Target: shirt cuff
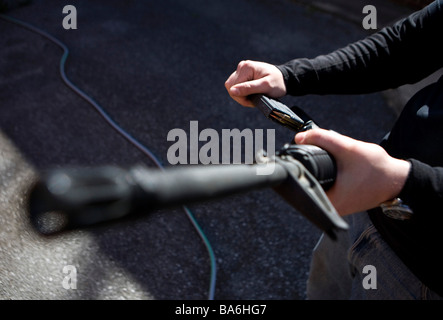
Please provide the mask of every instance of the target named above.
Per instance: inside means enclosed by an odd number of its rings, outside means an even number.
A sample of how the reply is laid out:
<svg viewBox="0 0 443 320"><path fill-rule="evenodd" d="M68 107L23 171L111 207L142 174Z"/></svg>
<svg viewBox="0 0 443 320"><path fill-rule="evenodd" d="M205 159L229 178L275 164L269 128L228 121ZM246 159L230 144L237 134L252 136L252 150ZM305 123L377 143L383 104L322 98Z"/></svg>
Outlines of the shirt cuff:
<svg viewBox="0 0 443 320"><path fill-rule="evenodd" d="M404 186L398 196L407 205L413 210L415 214L420 213L426 214L435 211L435 208L441 206L441 191L442 187L441 184L442 172L437 170L431 166L414 159L407 159L411 164L410 170Z"/></svg>

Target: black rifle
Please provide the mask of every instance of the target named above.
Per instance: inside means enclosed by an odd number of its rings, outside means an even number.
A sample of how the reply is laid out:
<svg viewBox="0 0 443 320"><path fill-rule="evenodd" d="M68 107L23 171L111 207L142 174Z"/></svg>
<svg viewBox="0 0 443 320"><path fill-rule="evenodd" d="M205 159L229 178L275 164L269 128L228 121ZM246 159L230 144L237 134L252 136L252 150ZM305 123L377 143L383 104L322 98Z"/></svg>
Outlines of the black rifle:
<svg viewBox="0 0 443 320"><path fill-rule="evenodd" d="M334 239L337 231L348 229L347 224L337 213L324 192L335 182L336 169L335 162L331 155L324 150L312 145L287 144L271 158L263 154L257 163L249 165L202 165L173 167L162 169L153 169L140 166L129 168L113 167L58 169L45 173L33 188L30 194L30 216L32 224L40 233L48 235L71 229L84 227L133 215L146 213L155 209L171 206L188 204L261 188L272 188L299 212L320 229ZM317 127L313 121L299 116L278 101L259 95L251 98L255 105L268 117L296 131L302 131Z"/></svg>

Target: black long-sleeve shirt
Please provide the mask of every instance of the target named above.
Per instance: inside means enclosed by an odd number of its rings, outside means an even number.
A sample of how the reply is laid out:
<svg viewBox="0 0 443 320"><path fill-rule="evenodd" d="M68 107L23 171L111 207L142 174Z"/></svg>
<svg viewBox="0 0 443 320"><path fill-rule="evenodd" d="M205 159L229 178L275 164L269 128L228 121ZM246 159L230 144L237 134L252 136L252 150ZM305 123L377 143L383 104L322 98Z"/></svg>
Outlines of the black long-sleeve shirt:
<svg viewBox="0 0 443 320"><path fill-rule="evenodd" d="M391 156L411 161L411 168L407 180L399 196L414 212L413 218L405 221L395 220L384 215L378 207L369 211L372 222L386 241L409 268L425 285L443 297L443 270L441 270L440 258L443 241L441 236L443 224L443 75L437 82L419 91L406 105L386 141L381 144ZM364 94L397 87L404 84L414 83L443 67L443 0L438 0L414 14L359 41L326 55L322 55L312 59L296 59L278 67L283 74L288 94L295 95L318 94Z"/></svg>

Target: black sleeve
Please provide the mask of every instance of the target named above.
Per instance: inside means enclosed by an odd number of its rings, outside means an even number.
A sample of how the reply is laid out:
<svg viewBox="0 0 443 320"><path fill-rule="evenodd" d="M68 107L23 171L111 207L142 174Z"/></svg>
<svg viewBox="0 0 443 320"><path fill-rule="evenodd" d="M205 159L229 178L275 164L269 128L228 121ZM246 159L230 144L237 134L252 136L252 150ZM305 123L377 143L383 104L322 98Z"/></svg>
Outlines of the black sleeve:
<svg viewBox="0 0 443 320"><path fill-rule="evenodd" d="M383 238L412 272L432 290L443 296L443 279L441 271L440 254L442 242L441 231L443 216L441 208L443 189L443 167L434 167L410 158L411 168L407 180L399 196L414 212L412 218L408 220L399 220L390 218L383 214L379 208L370 211L371 220Z"/></svg>
<svg viewBox="0 0 443 320"><path fill-rule="evenodd" d="M443 202L443 167L433 167L414 159L409 159L411 167L407 180L399 196L413 211L416 216L421 220L443 222L443 215L438 212Z"/></svg>
<svg viewBox="0 0 443 320"><path fill-rule="evenodd" d="M374 92L397 87L404 84L417 82L443 66L443 47L440 43L443 35L443 0L437 0L423 9L371 35L366 38L326 55L322 55L312 59L303 58L290 61L285 64L278 66L284 77L288 94L294 95L317 94L361 94Z"/></svg>

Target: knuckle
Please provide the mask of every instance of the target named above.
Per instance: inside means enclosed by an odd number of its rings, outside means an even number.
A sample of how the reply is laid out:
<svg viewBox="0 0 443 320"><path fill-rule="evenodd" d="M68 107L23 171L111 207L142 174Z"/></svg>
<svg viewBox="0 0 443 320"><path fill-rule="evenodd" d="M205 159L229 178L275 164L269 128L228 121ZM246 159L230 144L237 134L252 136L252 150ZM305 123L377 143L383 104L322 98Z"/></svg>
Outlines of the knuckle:
<svg viewBox="0 0 443 320"><path fill-rule="evenodd" d="M269 89L273 89L273 87L274 87L272 82L270 78L269 77L265 77L261 79L261 84L267 88Z"/></svg>
<svg viewBox="0 0 443 320"><path fill-rule="evenodd" d="M240 61L238 65L238 69L249 68L251 65L251 61L249 60L244 60Z"/></svg>
<svg viewBox="0 0 443 320"><path fill-rule="evenodd" d="M323 134L321 130L317 129L307 130L307 137L311 143L316 143L320 142L323 138Z"/></svg>

